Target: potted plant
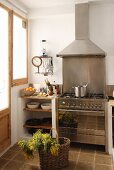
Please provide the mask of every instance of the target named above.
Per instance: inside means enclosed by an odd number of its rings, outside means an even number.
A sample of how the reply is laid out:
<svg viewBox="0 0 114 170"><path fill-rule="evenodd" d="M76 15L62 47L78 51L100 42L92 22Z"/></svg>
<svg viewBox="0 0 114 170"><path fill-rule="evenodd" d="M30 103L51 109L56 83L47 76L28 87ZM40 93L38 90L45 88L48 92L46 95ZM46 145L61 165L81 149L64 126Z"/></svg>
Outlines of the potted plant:
<svg viewBox="0 0 114 170"><path fill-rule="evenodd" d="M40 165L42 170L46 170L59 169L68 165L68 153L70 144L70 140L67 138L59 138L59 144L57 140L58 139L52 138L52 136L50 134L46 133L42 133L41 129L40 131L39 129L33 136L30 140L20 140L18 143L19 146L24 153L25 157L29 159L34 157L34 151L38 151L40 159Z"/></svg>

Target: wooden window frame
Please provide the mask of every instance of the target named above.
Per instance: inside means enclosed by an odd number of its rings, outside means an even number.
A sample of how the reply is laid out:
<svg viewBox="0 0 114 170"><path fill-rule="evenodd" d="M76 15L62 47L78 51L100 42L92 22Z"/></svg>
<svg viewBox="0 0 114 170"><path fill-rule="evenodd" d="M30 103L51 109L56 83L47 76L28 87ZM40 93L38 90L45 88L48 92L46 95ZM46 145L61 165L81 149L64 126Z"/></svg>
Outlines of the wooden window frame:
<svg viewBox="0 0 114 170"><path fill-rule="evenodd" d="M11 67L12 69L11 62L11 57L12 59L11 55L12 57L11 43L11 38L12 40L11 34L10 34L12 29L12 25L11 16L13 11L9 8L1 3L0 2L0 7L1 7L7 11L9 15L8 16L8 23L9 21L8 28L9 26L8 31L9 36L8 37L9 41L8 39L9 43L9 49L8 54L9 52L9 108L11 108L11 69L12 71Z"/></svg>
<svg viewBox="0 0 114 170"><path fill-rule="evenodd" d="M11 63L12 67L11 76L11 84L12 86L16 86L23 85L28 83L28 20L19 14L13 11L12 16L12 34L11 32L12 36L12 54ZM13 79L13 17L14 15L22 19L26 22L26 52L27 56L26 56L27 70L26 68L27 77L19 79Z"/></svg>
<svg viewBox="0 0 114 170"><path fill-rule="evenodd" d="M9 63L9 107L1 111L0 112L0 119L3 119L4 116L8 116L9 120L8 125L8 139L2 143L0 143L0 153L5 150L9 145L10 147L11 141L11 58L12 52L11 45L11 41L12 37L11 39L11 33L10 35L12 28L12 22L11 20L12 10L6 6L1 3L0 2L0 7L4 9L8 12L8 41L9 47L8 51L9 61L8 59Z"/></svg>

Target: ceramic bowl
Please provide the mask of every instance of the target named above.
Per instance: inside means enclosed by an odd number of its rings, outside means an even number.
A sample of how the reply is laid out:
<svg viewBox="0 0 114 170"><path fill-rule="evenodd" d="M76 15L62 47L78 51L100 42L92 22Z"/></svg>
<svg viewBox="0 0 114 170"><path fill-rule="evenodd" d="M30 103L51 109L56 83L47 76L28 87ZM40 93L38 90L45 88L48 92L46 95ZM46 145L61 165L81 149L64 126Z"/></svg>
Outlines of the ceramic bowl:
<svg viewBox="0 0 114 170"><path fill-rule="evenodd" d="M31 109L35 109L39 107L40 103L36 102L31 102L27 104L27 107Z"/></svg>
<svg viewBox="0 0 114 170"><path fill-rule="evenodd" d="M51 103L43 103L42 105L41 103L41 108L44 110L50 110L51 108Z"/></svg>

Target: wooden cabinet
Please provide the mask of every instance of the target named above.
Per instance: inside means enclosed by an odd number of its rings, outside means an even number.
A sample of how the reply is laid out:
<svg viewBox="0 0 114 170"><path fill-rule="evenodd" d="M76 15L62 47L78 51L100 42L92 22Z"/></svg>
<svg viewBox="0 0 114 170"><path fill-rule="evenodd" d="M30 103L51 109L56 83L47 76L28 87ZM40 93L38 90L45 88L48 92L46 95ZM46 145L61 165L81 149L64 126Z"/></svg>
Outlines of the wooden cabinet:
<svg viewBox="0 0 114 170"><path fill-rule="evenodd" d="M113 111L114 104L114 100L109 100L109 102L107 102L107 113L106 117L107 115L106 119L107 123L106 122L107 127L106 125L107 139L106 137L107 141L107 151L108 153L113 155L113 159L114 158L114 154L113 141L113 115L114 117L113 113L114 109Z"/></svg>
<svg viewBox="0 0 114 170"><path fill-rule="evenodd" d="M23 113L24 115L23 128L27 129L26 130L26 132L30 130L31 129L42 129L49 130L53 127L52 126L54 127L56 125L52 125L52 122L56 122L55 118L53 118L53 116L55 117L57 116L54 116L55 112L55 98L53 97L41 97L31 96L29 97L23 97L22 100L24 102L23 107ZM36 109L32 109L27 107L27 103L32 102L34 101L40 103L40 106ZM26 123L28 119L29 120L33 120L31 119L37 119L41 120L41 123L37 125L35 124L36 125L31 125ZM45 110L41 108L41 104L44 103L51 103L52 108L49 110ZM50 118L51 122L45 121L44 122L44 118L45 120L49 118Z"/></svg>
<svg viewBox="0 0 114 170"><path fill-rule="evenodd" d="M0 153L5 150L9 145L10 147L11 142L11 138L10 127L10 109L5 109L4 111L0 111Z"/></svg>
<svg viewBox="0 0 114 170"><path fill-rule="evenodd" d="M113 144L113 148L114 146L114 106L112 106L112 132Z"/></svg>

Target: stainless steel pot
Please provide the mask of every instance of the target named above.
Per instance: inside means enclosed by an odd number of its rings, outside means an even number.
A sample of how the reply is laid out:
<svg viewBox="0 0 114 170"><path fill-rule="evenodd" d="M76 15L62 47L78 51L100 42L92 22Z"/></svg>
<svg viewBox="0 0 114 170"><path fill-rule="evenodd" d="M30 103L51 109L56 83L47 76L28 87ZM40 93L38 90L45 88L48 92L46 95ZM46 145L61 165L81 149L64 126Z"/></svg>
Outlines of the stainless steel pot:
<svg viewBox="0 0 114 170"><path fill-rule="evenodd" d="M87 94L87 85L89 84L86 84L84 85L75 86L74 88L75 94L75 97L85 97Z"/></svg>

